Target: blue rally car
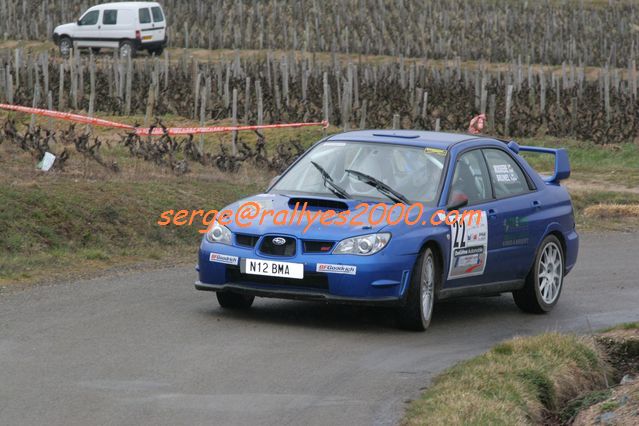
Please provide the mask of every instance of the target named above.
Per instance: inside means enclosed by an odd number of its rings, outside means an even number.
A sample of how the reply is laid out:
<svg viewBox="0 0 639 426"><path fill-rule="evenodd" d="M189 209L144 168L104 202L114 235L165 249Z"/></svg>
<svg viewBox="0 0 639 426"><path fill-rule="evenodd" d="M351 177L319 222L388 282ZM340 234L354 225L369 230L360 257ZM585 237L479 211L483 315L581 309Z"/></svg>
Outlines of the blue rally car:
<svg viewBox="0 0 639 426"><path fill-rule="evenodd" d="M395 306L401 327L421 331L430 325L434 301L454 297L512 292L516 305L525 312L542 313L550 311L559 299L565 275L576 265L578 242L571 199L560 181L571 175L566 150L528 147L484 136L418 131L368 131L338 133L319 141L271 183L266 192L239 201L226 208L235 211L248 202L253 208L293 214L303 205L307 215L331 210L345 219L338 224L300 219L283 221L280 214L257 217L251 225L234 221L226 226L216 221L204 236L199 251L197 290L214 291L223 308L245 309L251 306L255 296L335 302ZM519 154L522 150L555 155L553 176L540 176ZM452 210L479 212L466 220L441 221ZM379 207L362 212L364 203Z"/></svg>

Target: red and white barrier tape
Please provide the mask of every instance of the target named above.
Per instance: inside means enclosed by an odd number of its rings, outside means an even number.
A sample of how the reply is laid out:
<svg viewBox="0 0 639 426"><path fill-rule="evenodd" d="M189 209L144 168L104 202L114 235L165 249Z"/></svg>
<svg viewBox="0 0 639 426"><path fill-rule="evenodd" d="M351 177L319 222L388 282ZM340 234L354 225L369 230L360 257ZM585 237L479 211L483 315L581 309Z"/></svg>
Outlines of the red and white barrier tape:
<svg viewBox="0 0 639 426"><path fill-rule="evenodd" d="M291 128L317 126L328 127L328 121L321 121L323 122L299 123L288 123L282 124L260 125L234 126L193 127L183 128L166 128L166 132L170 135L176 135L199 134L238 131L242 131L263 129L284 128ZM150 128L136 128L136 134L141 135L162 135L165 133L165 129L159 127L155 127L151 130Z"/></svg>
<svg viewBox="0 0 639 426"><path fill-rule="evenodd" d="M129 125L91 117L71 113L67 113L50 110L14 105L4 104L0 104L0 109L4 109L9 110L39 115L71 121L99 126L121 128L131 130L135 129L135 127Z"/></svg>
<svg viewBox="0 0 639 426"><path fill-rule="evenodd" d="M291 128L317 126L328 127L328 121L305 123L292 123L261 125L231 126L195 127L177 128L163 128L159 127L149 128L139 128L129 125L92 117L75 114L22 106L5 104L0 104L0 109L2 109L39 115L70 121L99 126L134 130L136 134L143 136L160 136L166 134L173 136L176 135L201 134L264 129L281 128Z"/></svg>

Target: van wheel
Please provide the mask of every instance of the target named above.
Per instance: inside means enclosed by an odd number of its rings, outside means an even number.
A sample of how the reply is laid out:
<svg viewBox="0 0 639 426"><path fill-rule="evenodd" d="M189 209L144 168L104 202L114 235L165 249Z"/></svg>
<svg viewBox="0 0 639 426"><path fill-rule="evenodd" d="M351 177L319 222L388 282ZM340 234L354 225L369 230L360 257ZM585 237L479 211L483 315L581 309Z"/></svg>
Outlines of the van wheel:
<svg viewBox="0 0 639 426"><path fill-rule="evenodd" d="M216 295L219 303L222 308L233 309L241 310L250 308L253 302L255 297L247 295L229 292L217 292Z"/></svg>
<svg viewBox="0 0 639 426"><path fill-rule="evenodd" d="M94 48L91 48L92 53L95 55L99 54L99 53L101 49L102 48L96 47L92 47Z"/></svg>
<svg viewBox="0 0 639 426"><path fill-rule="evenodd" d="M150 49L148 51L150 55L154 55L157 57L161 56L163 52L163 47L158 47L160 48Z"/></svg>
<svg viewBox="0 0 639 426"><path fill-rule="evenodd" d="M70 54L73 47L73 43L71 39L66 36L64 36L60 38L59 44L59 48L60 54L64 57L68 57Z"/></svg>
<svg viewBox="0 0 639 426"><path fill-rule="evenodd" d="M136 48L133 42L129 41L124 41L120 43L119 49L119 53L122 58L124 58L129 57L134 58L136 54Z"/></svg>
<svg viewBox="0 0 639 426"><path fill-rule="evenodd" d="M439 265L431 249L427 248L418 258L414 268L408 292L406 304L398 309L398 318L400 327L404 329L415 331L423 331L427 329L431 322L435 296L435 291L439 286L439 282L441 275Z"/></svg>
<svg viewBox="0 0 639 426"><path fill-rule="evenodd" d="M524 287L520 290L514 291L513 296L516 304L522 311L532 313L545 313L550 311L556 304L560 296L563 284L564 274L564 256L561 244L556 236L550 235L543 240L538 249L533 266L526 279Z"/></svg>

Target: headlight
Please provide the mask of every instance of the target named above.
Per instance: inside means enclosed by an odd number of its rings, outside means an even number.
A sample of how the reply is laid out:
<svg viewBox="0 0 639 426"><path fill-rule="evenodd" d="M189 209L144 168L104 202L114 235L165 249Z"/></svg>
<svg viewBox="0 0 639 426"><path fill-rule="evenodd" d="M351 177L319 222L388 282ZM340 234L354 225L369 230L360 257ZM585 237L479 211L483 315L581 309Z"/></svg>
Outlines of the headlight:
<svg viewBox="0 0 639 426"><path fill-rule="evenodd" d="M387 245L391 237L391 233L379 233L375 234L372 234L349 238L346 239L339 242L333 252L335 254L371 255L379 251Z"/></svg>
<svg viewBox="0 0 639 426"><path fill-rule="evenodd" d="M206 234L206 238L208 242L214 243L231 244L231 237L232 233L227 227L219 224L220 223L215 222L211 228Z"/></svg>

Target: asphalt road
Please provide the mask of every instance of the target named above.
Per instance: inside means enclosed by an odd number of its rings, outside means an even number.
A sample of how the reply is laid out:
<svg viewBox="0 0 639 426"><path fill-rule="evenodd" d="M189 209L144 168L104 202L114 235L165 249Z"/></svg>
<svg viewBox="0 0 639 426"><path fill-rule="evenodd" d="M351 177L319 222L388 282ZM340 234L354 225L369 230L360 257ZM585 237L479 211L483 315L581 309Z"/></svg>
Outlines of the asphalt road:
<svg viewBox="0 0 639 426"><path fill-rule="evenodd" d="M241 314L220 310L213 293L196 292L191 285L196 276L191 267L122 274L106 278L0 293L0 425L99 425L300 424L392 424L401 417L407 399L415 398L435 374L459 360L478 354L502 339L551 330L588 331L588 320L594 329L626 321L639 320L639 261L636 248L639 234L585 235L577 267L568 277L562 298L552 313L541 317L519 313L510 296L450 301L437 305L431 327L425 334L397 331L387 310L333 306L301 302L258 299L252 310Z"/></svg>

